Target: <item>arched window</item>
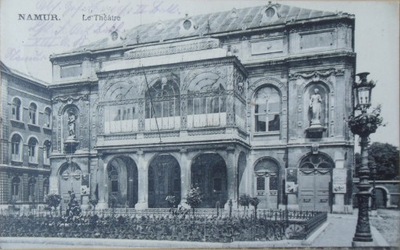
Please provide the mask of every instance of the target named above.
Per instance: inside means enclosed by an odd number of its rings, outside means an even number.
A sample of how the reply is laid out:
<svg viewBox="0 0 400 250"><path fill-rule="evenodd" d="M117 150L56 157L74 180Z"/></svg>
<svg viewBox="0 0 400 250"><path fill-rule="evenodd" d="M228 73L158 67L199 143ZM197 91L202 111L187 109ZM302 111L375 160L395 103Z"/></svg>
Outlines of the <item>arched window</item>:
<svg viewBox="0 0 400 250"><path fill-rule="evenodd" d="M306 157L302 160L300 164L300 168L304 171L312 171L325 172L330 171L330 169L334 167L334 163L329 157L325 155L320 153L321 154L313 154Z"/></svg>
<svg viewBox="0 0 400 250"><path fill-rule="evenodd" d="M32 103L31 103L29 107L29 122L32 124L37 124L37 108L36 104Z"/></svg>
<svg viewBox="0 0 400 250"><path fill-rule="evenodd" d="M162 78L155 83L145 94L146 102L145 111L146 123L145 125L146 129L156 130L159 129L172 129L180 127L180 96L179 87L175 81L169 80L166 78ZM157 122L153 121L156 117Z"/></svg>
<svg viewBox="0 0 400 250"><path fill-rule="evenodd" d="M51 109L47 107L44 111L45 120L44 127L49 128L51 128L51 121L52 121L51 117L52 113Z"/></svg>
<svg viewBox="0 0 400 250"><path fill-rule="evenodd" d="M36 139L32 137L32 138L29 139L28 144L28 150L29 162L32 163L37 163L38 161L38 143Z"/></svg>
<svg viewBox="0 0 400 250"><path fill-rule="evenodd" d="M19 196L20 188L20 178L18 177L14 177L11 182L11 193L13 200L17 200Z"/></svg>
<svg viewBox="0 0 400 250"><path fill-rule="evenodd" d="M11 142L11 159L14 161L21 161L22 151L22 139L18 134L14 134L12 137Z"/></svg>
<svg viewBox="0 0 400 250"><path fill-rule="evenodd" d="M32 177L32 178L29 179L28 184L28 198L30 202L33 202L35 199L36 183L36 179Z"/></svg>
<svg viewBox="0 0 400 250"><path fill-rule="evenodd" d="M21 120L21 103L20 99L16 98L13 99L12 108L12 119L17 120Z"/></svg>
<svg viewBox="0 0 400 250"><path fill-rule="evenodd" d="M46 165L50 165L50 161L51 147L51 142L47 140L47 141L44 142L43 159L43 163Z"/></svg>
<svg viewBox="0 0 400 250"><path fill-rule="evenodd" d="M257 163L255 167L256 183L256 187L257 195L266 195L271 194L276 195L277 193L278 187L279 173L279 169L278 165L274 161L267 159L263 159Z"/></svg>
<svg viewBox="0 0 400 250"><path fill-rule="evenodd" d="M179 99L179 87L172 81L168 81L165 77L155 83L146 93L146 118L154 117L158 118L162 117L179 116L180 109L179 108L180 104Z"/></svg>
<svg viewBox="0 0 400 250"><path fill-rule="evenodd" d="M255 107L254 111L255 121L255 132L271 132L280 130L280 120L281 102L281 98L279 93L277 89L273 87L264 87L259 89L255 95L254 102Z"/></svg>

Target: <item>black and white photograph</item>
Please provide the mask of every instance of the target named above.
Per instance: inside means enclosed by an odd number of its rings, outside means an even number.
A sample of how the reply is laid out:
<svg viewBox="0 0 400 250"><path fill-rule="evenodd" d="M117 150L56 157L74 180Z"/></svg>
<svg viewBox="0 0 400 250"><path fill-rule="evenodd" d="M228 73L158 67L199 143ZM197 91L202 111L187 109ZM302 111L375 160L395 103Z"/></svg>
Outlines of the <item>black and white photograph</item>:
<svg viewBox="0 0 400 250"><path fill-rule="evenodd" d="M0 0L0 249L193 248L400 248L399 95L399 1L311 1L215 0Z"/></svg>

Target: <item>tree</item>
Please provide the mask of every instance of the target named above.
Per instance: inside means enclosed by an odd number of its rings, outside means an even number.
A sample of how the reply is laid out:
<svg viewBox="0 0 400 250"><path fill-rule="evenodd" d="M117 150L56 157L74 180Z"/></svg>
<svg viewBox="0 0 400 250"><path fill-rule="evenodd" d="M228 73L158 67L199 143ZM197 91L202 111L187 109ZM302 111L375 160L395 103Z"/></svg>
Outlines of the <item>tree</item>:
<svg viewBox="0 0 400 250"><path fill-rule="evenodd" d="M368 149L368 154L369 156L368 159L370 169L373 163L377 164L376 165L377 170L376 177L377 180L389 180L394 179L399 177L399 168L398 170L399 162L399 150L394 146L388 143L375 142L370 145ZM360 167L361 163L361 157L359 153L355 153L356 171Z"/></svg>
<svg viewBox="0 0 400 250"><path fill-rule="evenodd" d="M201 192L199 187L194 188L193 186L189 191L189 192L186 198L186 202L192 209L193 216L195 212L195 208L196 208L201 204L203 196Z"/></svg>
<svg viewBox="0 0 400 250"><path fill-rule="evenodd" d="M246 194L242 194L239 198L239 204L244 207L244 210L246 210L246 206L248 208L250 204L250 200L251 198L250 196Z"/></svg>
<svg viewBox="0 0 400 250"><path fill-rule="evenodd" d="M255 220L257 217L257 208L260 201L259 200L257 197L253 197L249 199L249 203L253 206L254 206L254 210Z"/></svg>
<svg viewBox="0 0 400 250"><path fill-rule="evenodd" d="M60 195L56 194L51 194L47 196L46 195L46 199L45 201L48 206L50 209L50 211L54 210L59 206L62 199Z"/></svg>

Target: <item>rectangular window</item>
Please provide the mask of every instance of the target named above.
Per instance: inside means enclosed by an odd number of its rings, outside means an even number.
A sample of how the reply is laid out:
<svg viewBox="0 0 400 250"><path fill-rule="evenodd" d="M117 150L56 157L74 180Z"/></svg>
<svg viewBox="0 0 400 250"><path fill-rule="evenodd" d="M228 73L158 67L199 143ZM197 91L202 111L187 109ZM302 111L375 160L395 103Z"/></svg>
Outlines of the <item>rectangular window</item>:
<svg viewBox="0 0 400 250"><path fill-rule="evenodd" d="M278 177L276 176L270 176L269 179L269 189L272 190L278 190Z"/></svg>
<svg viewBox="0 0 400 250"><path fill-rule="evenodd" d="M35 146L29 146L29 157L34 157L35 155Z"/></svg>
<svg viewBox="0 0 400 250"><path fill-rule="evenodd" d="M77 64L75 65L71 65L61 66L60 73L60 77L63 78L73 77L77 77L82 75L82 68L81 64Z"/></svg>
<svg viewBox="0 0 400 250"><path fill-rule="evenodd" d="M12 145L12 154L14 155L18 155L19 153L19 143L17 142L13 142Z"/></svg>
<svg viewBox="0 0 400 250"><path fill-rule="evenodd" d="M256 183L257 187L257 190L260 191L264 191L265 189L265 177L257 177Z"/></svg>
<svg viewBox="0 0 400 250"><path fill-rule="evenodd" d="M14 196L18 196L19 192L19 183L13 183L12 186L12 195Z"/></svg>

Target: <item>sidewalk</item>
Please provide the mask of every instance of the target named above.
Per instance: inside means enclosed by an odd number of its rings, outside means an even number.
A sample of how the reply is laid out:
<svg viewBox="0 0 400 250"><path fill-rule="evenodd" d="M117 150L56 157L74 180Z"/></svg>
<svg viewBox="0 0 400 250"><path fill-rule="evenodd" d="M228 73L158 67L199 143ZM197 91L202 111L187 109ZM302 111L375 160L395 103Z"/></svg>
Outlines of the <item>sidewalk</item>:
<svg viewBox="0 0 400 250"><path fill-rule="evenodd" d="M0 238L0 245L1 249L7 249L62 248L148 248L273 248L332 247L352 247L352 239L354 235L357 221L357 212L351 215L333 214L328 214L328 220L319 228L306 240L261 241L251 242L216 243L202 242L163 241L139 240L100 239L68 238L37 238L23 237L19 238L15 237L4 238ZM376 246L385 247L389 246L387 242L375 228L371 226L371 231L374 241L372 246Z"/></svg>
<svg viewBox="0 0 400 250"><path fill-rule="evenodd" d="M328 214L328 225L323 225L319 230L323 232L314 232L317 234L312 242L308 242L309 246L314 247L352 247L352 240L354 236L357 222L357 216L358 212L356 210L352 215L334 214ZM371 246L389 247L389 245L375 227L371 226L371 233L374 241ZM308 240L314 236L311 235Z"/></svg>

